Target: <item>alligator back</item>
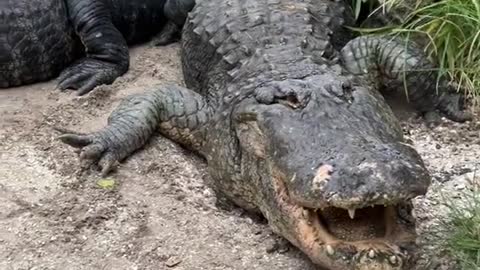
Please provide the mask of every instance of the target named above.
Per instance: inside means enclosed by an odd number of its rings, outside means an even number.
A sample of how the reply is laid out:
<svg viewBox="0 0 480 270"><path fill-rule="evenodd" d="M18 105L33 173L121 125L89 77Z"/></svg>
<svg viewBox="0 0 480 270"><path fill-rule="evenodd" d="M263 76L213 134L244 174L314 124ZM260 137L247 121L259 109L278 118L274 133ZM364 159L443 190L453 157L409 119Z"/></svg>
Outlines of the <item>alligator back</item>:
<svg viewBox="0 0 480 270"><path fill-rule="evenodd" d="M295 76L301 77L318 69L318 65L312 63L325 64L325 58L331 57L335 47L343 45L348 38L343 38L346 32L342 28L345 9L342 2L322 1L244 0L198 0L185 25L183 36L182 60L185 79L188 87L201 92L212 91L225 87L225 83L236 80L235 86L239 87L238 83L242 84L247 83L244 79L251 78L258 85L271 79L280 79L282 75ZM290 69L294 65L303 65L300 70ZM331 40L330 36L333 32L337 34L335 40Z"/></svg>
<svg viewBox="0 0 480 270"><path fill-rule="evenodd" d="M63 0L2 0L0 4L0 87L8 87L31 83L48 79L60 72L74 58L74 32L68 20L67 11Z"/></svg>

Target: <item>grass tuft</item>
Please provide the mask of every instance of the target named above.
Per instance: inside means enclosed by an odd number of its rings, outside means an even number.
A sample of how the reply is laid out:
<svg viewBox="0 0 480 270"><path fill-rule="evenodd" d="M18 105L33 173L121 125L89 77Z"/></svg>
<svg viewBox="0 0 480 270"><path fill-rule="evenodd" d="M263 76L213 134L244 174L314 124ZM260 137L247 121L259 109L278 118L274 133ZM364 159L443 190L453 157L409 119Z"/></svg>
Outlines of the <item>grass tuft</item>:
<svg viewBox="0 0 480 270"><path fill-rule="evenodd" d="M445 247L449 252L459 263L462 270L476 270L480 269L480 188L477 183L473 191L463 192L462 197L463 204L454 203L452 200L444 199L446 205L448 209L448 222L444 222L444 226L449 233L445 241Z"/></svg>
<svg viewBox="0 0 480 270"><path fill-rule="evenodd" d="M366 0L352 0L353 8L357 17L361 12L361 8L368 8L373 12L387 12L403 5L408 11L406 15L399 24L379 28L365 29L360 28L359 31L365 34L381 34L400 35L410 38L414 36L420 36L425 40L424 48L427 53L438 65L439 77L445 76L457 86L457 90L462 90L470 97L479 97L480 91L480 0L442 0L433 2L427 1L416 1L416 5L399 0L385 0L377 9L372 9L372 4L376 1ZM371 3L368 5L361 5L367 2Z"/></svg>

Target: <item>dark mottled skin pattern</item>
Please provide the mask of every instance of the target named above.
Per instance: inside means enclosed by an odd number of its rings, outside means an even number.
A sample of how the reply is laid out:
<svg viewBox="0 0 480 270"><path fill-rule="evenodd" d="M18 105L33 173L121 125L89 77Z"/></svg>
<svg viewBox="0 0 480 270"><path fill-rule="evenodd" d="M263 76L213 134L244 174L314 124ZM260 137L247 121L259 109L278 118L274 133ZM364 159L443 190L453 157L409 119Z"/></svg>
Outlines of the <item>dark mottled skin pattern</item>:
<svg viewBox="0 0 480 270"><path fill-rule="evenodd" d="M75 50L74 45L74 31L68 20L66 8L62 0L34 1L5 0L0 2L0 87L9 87L48 79L57 74L73 60Z"/></svg>
<svg viewBox="0 0 480 270"><path fill-rule="evenodd" d="M0 4L0 87L4 88L46 80L56 76L63 70L59 78L59 89L77 89L79 94L85 94L98 85L111 83L129 69L129 55L127 45L144 41L158 33L156 44L165 44L173 40L174 36L182 26L188 11L194 6L194 0L143 0L139 1L111 0L3 0Z"/></svg>
<svg viewBox="0 0 480 270"><path fill-rule="evenodd" d="M272 228L302 250L316 263L330 269L400 269L405 267L405 256L394 240L382 240L360 243L337 240L310 223L312 209L332 208L351 209L374 205L390 205L407 201L417 195L425 193L430 181L429 175L420 157L412 147L404 142L402 131L396 118L380 93L363 80L343 71L338 59L340 46L348 41L348 33L341 29L343 18L349 19L349 11L341 1L297 0L198 0L184 27L182 39L182 60L185 79L188 89L172 85L156 85L146 93L127 97L110 116L107 126L97 132L89 134L76 134L71 132L60 137L63 142L82 149L80 159L94 159L101 166L103 176L111 170L115 162L120 161L144 145L156 130L207 159L214 189L245 209L261 212L269 221ZM369 248L375 249L375 255L366 257Z"/></svg>

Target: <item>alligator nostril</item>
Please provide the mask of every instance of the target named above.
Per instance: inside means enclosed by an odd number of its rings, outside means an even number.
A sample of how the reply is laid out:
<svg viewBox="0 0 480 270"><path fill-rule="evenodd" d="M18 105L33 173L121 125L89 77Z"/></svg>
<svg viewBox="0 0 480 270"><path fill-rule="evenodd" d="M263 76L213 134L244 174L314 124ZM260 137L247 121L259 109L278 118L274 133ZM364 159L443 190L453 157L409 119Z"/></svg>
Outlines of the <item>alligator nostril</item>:
<svg viewBox="0 0 480 270"><path fill-rule="evenodd" d="M296 94L295 93L291 93L286 96L286 101L287 105L291 106L293 108L298 108L300 105L300 101L298 99Z"/></svg>

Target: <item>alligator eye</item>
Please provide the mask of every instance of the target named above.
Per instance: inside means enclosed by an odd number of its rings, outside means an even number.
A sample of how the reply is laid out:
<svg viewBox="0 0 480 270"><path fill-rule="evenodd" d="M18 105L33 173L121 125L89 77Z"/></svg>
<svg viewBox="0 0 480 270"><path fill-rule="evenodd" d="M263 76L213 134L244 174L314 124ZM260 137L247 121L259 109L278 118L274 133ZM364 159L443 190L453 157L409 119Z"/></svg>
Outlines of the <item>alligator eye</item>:
<svg viewBox="0 0 480 270"><path fill-rule="evenodd" d="M343 91L343 97L347 103L351 104L354 100L353 93L355 89L353 87L351 83L352 82L342 82L341 86Z"/></svg>
<svg viewBox="0 0 480 270"><path fill-rule="evenodd" d="M298 99L297 95L294 93L290 93L282 97L276 97L276 102L292 108L295 109L301 107L301 103Z"/></svg>
<svg viewBox="0 0 480 270"><path fill-rule="evenodd" d="M254 94L256 100L260 103L269 105L270 104L281 104L289 107L290 108L296 109L304 107L308 104L311 96L311 90L303 83L295 81L286 81L277 83L256 89Z"/></svg>
<svg viewBox="0 0 480 270"><path fill-rule="evenodd" d="M340 86L341 87L335 87L329 84L324 86L324 89L332 95L349 104L353 103L354 99L353 94L354 90L355 90L350 82L342 82Z"/></svg>

